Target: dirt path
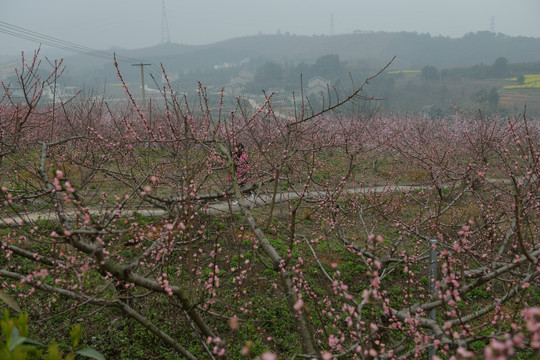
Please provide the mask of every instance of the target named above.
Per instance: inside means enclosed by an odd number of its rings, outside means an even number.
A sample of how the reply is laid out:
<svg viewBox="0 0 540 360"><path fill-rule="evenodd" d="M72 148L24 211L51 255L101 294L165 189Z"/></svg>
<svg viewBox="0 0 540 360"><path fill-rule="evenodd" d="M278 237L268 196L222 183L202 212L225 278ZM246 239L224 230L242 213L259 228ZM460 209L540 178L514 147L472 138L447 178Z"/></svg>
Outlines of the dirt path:
<svg viewBox="0 0 540 360"><path fill-rule="evenodd" d="M376 185L355 187L345 190L346 193L353 194L386 193L405 192L432 189L432 185L397 185ZM52 211L22 213L0 218L0 224L9 226L18 224L31 223L41 220L54 220L58 218L57 214ZM205 213L216 215L230 212L231 211L236 212L240 210L240 205L230 203L225 201L206 203ZM131 209L127 208L120 211L120 216L127 217L137 214L144 216L162 216L166 215L167 211L159 208L149 208ZM263 207L269 205L272 200L272 195L260 194L256 196L255 201L251 201L245 198L239 200L242 205L252 208L257 207ZM275 200L277 203L298 198L300 196L295 192L278 192ZM329 194L323 191L310 191L303 197L313 200L321 199ZM511 185L513 181L506 179L485 179L485 181L492 184ZM74 220L78 214L75 211L71 212L67 211L66 216ZM104 209L91 209L91 214L103 214ZM110 212L117 210L111 209L106 209ZM449 187L449 185L442 185L442 187Z"/></svg>
<svg viewBox="0 0 540 360"><path fill-rule="evenodd" d="M57 214L51 211L46 212L43 211L39 212L22 213L0 218L0 224L11 225L30 223L41 220L53 220L57 219ZM345 191L350 194L394 192L404 192L420 190L429 188L429 186L413 185L398 185L384 186L378 185L376 186L366 186L349 189ZM240 210L240 204L230 204L225 201L207 203L205 209L206 213L215 215ZM166 210L156 208L130 209L128 208L120 211L120 216L125 217L131 216L135 214L139 214L143 216L162 216L166 214ZM261 194L256 196L254 201L246 199L240 199L240 203L251 208L267 206L272 200L272 196ZM300 196L295 192L281 192L276 194L276 203L298 198ZM321 199L328 194L321 191L311 191L305 194L305 198L310 199ZM77 215L75 211L72 212L68 211L65 216L74 220ZM103 209L96 209L89 211L93 214L103 213Z"/></svg>

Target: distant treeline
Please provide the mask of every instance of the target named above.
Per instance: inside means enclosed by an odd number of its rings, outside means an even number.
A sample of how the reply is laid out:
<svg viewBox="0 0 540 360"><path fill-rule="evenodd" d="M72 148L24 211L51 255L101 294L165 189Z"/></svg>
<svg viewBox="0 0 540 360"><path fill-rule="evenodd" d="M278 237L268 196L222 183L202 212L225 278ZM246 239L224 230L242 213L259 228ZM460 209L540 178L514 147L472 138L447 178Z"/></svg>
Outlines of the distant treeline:
<svg viewBox="0 0 540 360"><path fill-rule="evenodd" d="M351 76L356 79L370 76L376 69L365 62L360 61L352 62L341 61L337 54L327 54L317 59L314 64L310 65L304 62L295 65L281 64L268 61L256 68L253 82L249 84L249 89L270 88L293 89L299 86L300 75L305 82L316 76L326 79L333 85L340 85L347 81ZM500 79L522 76L526 74L540 74L540 62L518 63L509 63L506 57L499 57L491 64L479 64L467 67L462 67L439 69L433 65L426 65L419 69L403 69L405 74L408 70L419 70L422 77L427 80L455 79L459 78L472 79L487 79L491 78ZM394 76L400 72L393 71Z"/></svg>
<svg viewBox="0 0 540 360"><path fill-rule="evenodd" d="M500 78L513 77L518 77L519 75L532 74L540 74L540 61L536 62L518 63L508 63L508 60L504 56L496 59L494 63L490 65L484 64L479 64L463 68L454 68L441 70L441 75L446 77L459 76L475 79Z"/></svg>

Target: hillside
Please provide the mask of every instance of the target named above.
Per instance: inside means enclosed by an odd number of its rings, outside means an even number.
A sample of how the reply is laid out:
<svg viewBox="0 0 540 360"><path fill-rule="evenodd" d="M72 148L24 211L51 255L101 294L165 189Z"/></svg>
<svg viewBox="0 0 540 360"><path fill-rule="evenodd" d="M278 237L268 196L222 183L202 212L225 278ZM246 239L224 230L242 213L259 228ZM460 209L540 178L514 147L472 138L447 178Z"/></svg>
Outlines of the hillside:
<svg viewBox="0 0 540 360"><path fill-rule="evenodd" d="M197 46L178 44L163 44L148 48L130 50L112 49L124 62L142 60L158 64L163 63L172 67L174 71L188 71L203 70L224 63L235 64L246 58L270 61L296 63L303 62L312 63L321 56L328 54L336 54L344 61L363 59L375 64L383 64L396 55L395 68L418 68L428 65L444 68L467 66L484 63L492 63L497 57L505 57L510 62L527 62L540 60L540 38L516 37L484 31L465 35L461 38L453 38L406 32L393 33L381 32L325 36L263 35L241 37L206 45ZM111 61L85 55L76 55L65 58L67 64L74 69L101 68Z"/></svg>
<svg viewBox="0 0 540 360"><path fill-rule="evenodd" d="M518 62L535 61L540 59L540 39L532 38L514 37L486 32L472 33L458 39L454 39L446 37L432 37L427 34L420 34L404 32L396 33L377 32L345 35L309 37L303 36L271 35L256 36L234 39L220 43L220 46L231 49L241 57L248 56L255 57L259 56L273 61L312 62L320 56L331 53L339 55L343 60L368 59L384 62L396 55L396 66L403 68L416 68L427 65L433 65L439 67L447 67L468 66L480 63L491 63L498 57L504 56L511 62Z"/></svg>

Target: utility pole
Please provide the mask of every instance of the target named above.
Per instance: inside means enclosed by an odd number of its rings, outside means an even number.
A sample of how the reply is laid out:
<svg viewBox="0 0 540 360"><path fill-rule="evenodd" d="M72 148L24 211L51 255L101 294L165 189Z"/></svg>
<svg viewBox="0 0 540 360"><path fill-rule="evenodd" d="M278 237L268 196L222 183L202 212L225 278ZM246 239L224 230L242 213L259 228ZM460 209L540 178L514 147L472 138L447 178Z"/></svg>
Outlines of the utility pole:
<svg viewBox="0 0 540 360"><path fill-rule="evenodd" d="M429 247L430 245L429 254L430 261L429 268L429 274L430 294L433 300L437 295L437 288L436 284L437 280L437 248L436 250L437 243L437 239L432 237L429 241ZM436 350L433 345L429 348L428 359L431 360L436 356ZM437 319L436 309L431 309L429 316L431 320L436 321Z"/></svg>
<svg viewBox="0 0 540 360"><path fill-rule="evenodd" d="M140 66L141 74L142 92L142 104L144 108L146 103L145 98L145 93L144 74L144 66L149 66L152 64L144 63L140 63L138 64L132 64L132 66Z"/></svg>

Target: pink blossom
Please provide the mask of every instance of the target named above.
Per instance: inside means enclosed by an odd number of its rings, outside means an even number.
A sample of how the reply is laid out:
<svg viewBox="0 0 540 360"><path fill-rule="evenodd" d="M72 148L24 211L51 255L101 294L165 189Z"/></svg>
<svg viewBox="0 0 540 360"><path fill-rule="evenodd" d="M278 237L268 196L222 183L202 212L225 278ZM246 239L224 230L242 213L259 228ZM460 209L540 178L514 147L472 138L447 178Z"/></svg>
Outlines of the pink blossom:
<svg viewBox="0 0 540 360"><path fill-rule="evenodd" d="M332 354L329 352L326 351L321 353L321 358L324 360L331 360L332 358Z"/></svg>
<svg viewBox="0 0 540 360"><path fill-rule="evenodd" d="M235 315L229 319L229 325L232 331L233 330L237 330L238 328L238 317Z"/></svg>
<svg viewBox="0 0 540 360"><path fill-rule="evenodd" d="M461 347L459 347L457 351L457 355L462 359L471 359L475 358L475 354Z"/></svg>
<svg viewBox="0 0 540 360"><path fill-rule="evenodd" d="M277 360L277 355L271 352L266 352L261 355L261 360Z"/></svg>

